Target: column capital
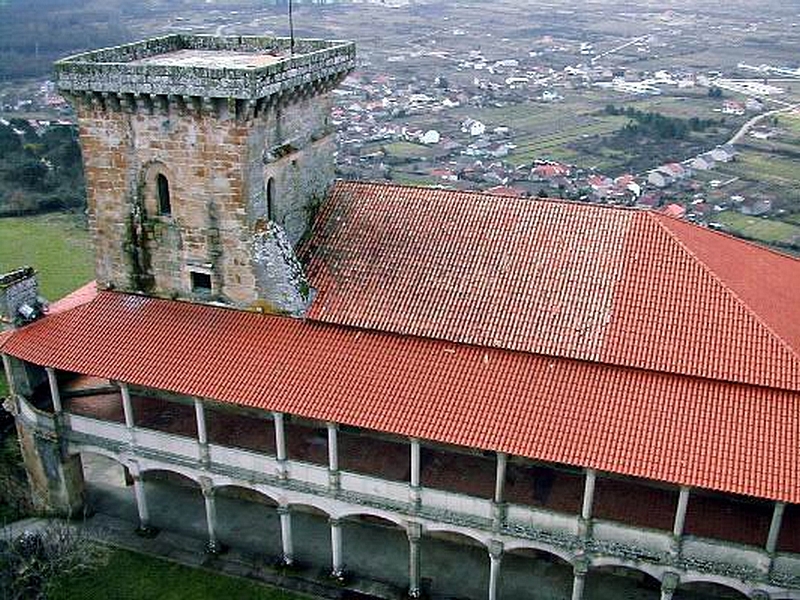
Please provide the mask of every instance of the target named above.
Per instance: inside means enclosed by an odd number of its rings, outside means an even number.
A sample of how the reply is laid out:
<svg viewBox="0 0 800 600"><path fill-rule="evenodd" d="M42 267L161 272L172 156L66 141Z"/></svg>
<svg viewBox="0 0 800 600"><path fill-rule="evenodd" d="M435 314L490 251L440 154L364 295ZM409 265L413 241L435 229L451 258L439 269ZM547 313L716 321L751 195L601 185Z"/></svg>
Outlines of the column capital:
<svg viewBox="0 0 800 600"><path fill-rule="evenodd" d="M584 555L580 555L574 559L572 563L574 575L576 577L584 577L587 573L589 569L590 564L590 560Z"/></svg>
<svg viewBox="0 0 800 600"><path fill-rule="evenodd" d="M215 488L213 482L213 480L205 476L200 476L199 481L203 496L207 498L213 497L215 492Z"/></svg>
<svg viewBox="0 0 800 600"><path fill-rule="evenodd" d="M280 504L277 508L277 513L280 515L291 515L291 511L289 506L288 505L284 506Z"/></svg>
<svg viewBox="0 0 800 600"><path fill-rule="evenodd" d="M410 521L406 523L406 533L409 541L413 542L417 542L421 539L423 529L421 524L417 522Z"/></svg>
<svg viewBox="0 0 800 600"><path fill-rule="evenodd" d="M670 594L675 592L680 582L680 578L678 574L670 571L665 573L662 577L661 584L661 588L662 592L666 592Z"/></svg>
<svg viewBox="0 0 800 600"><path fill-rule="evenodd" d="M492 560L498 560L502 557L503 551L503 543L498 540L490 540L487 548L489 555Z"/></svg>
<svg viewBox="0 0 800 600"><path fill-rule="evenodd" d="M342 519L338 518L330 517L328 521L330 526L333 527L340 527L342 522Z"/></svg>

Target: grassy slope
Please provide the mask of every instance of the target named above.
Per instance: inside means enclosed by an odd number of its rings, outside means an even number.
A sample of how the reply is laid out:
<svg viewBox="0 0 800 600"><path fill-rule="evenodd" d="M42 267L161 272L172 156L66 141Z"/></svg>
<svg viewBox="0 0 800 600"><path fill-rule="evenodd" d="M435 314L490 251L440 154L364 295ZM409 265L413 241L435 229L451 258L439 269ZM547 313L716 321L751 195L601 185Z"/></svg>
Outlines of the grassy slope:
<svg viewBox="0 0 800 600"><path fill-rule="evenodd" d="M39 273L40 293L51 301L57 299L87 282L93 278L93 255L88 233L79 216L67 214L50 214L31 217L9 218L0 219L0 273L27 264L33 266Z"/></svg>
<svg viewBox="0 0 800 600"><path fill-rule="evenodd" d="M54 591L47 596L52 600L89 600L101 597L119 600L212 600L301 600L303 597L253 582L179 565L160 559L123 550L116 550L111 553L108 565L93 572L77 576L65 577L57 581Z"/></svg>

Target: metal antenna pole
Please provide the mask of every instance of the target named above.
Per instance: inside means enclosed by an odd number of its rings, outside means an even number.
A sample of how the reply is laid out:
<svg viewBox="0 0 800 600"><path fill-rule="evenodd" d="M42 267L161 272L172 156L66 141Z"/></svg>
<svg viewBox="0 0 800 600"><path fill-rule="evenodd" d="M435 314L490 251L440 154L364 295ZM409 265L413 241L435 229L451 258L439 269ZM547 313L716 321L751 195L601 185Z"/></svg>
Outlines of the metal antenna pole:
<svg viewBox="0 0 800 600"><path fill-rule="evenodd" d="M294 40L293 17L292 12L292 0L288 0L288 11L290 34L290 55L293 56L294 54L295 41Z"/></svg>

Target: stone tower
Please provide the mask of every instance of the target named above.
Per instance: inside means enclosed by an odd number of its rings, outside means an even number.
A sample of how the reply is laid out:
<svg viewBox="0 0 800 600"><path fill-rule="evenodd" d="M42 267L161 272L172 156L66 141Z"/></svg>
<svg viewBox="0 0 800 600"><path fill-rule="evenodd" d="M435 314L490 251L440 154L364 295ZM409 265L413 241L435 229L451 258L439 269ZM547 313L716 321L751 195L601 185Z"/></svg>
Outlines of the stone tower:
<svg viewBox="0 0 800 600"><path fill-rule="evenodd" d="M239 307L302 315L311 294L293 250L305 232L316 207L333 181L333 128L330 122L330 92L354 66L355 48L353 43L315 40L296 40L293 53L288 38L174 35L77 55L56 62L57 86L77 110L86 176L90 221L96 247L96 275L99 286L166 297L220 302Z"/></svg>

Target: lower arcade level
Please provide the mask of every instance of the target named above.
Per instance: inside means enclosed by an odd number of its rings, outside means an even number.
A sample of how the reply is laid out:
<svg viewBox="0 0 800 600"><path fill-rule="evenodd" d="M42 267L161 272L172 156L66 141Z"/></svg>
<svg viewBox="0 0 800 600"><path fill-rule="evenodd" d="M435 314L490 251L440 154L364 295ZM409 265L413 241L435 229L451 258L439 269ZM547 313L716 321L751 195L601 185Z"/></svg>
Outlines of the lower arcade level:
<svg viewBox="0 0 800 600"><path fill-rule="evenodd" d="M349 427L340 423L315 421L288 414L259 411L76 374L20 365L6 356L6 371L12 373L12 402L34 491L42 506L70 513L89 507L135 521L142 533L173 530L206 539L209 552L235 546L269 560L342 578L367 578L416 597L513 599L710 598L800 598L800 507L572 467ZM58 477L36 478L36 461L51 464L55 457L61 466Z"/></svg>

